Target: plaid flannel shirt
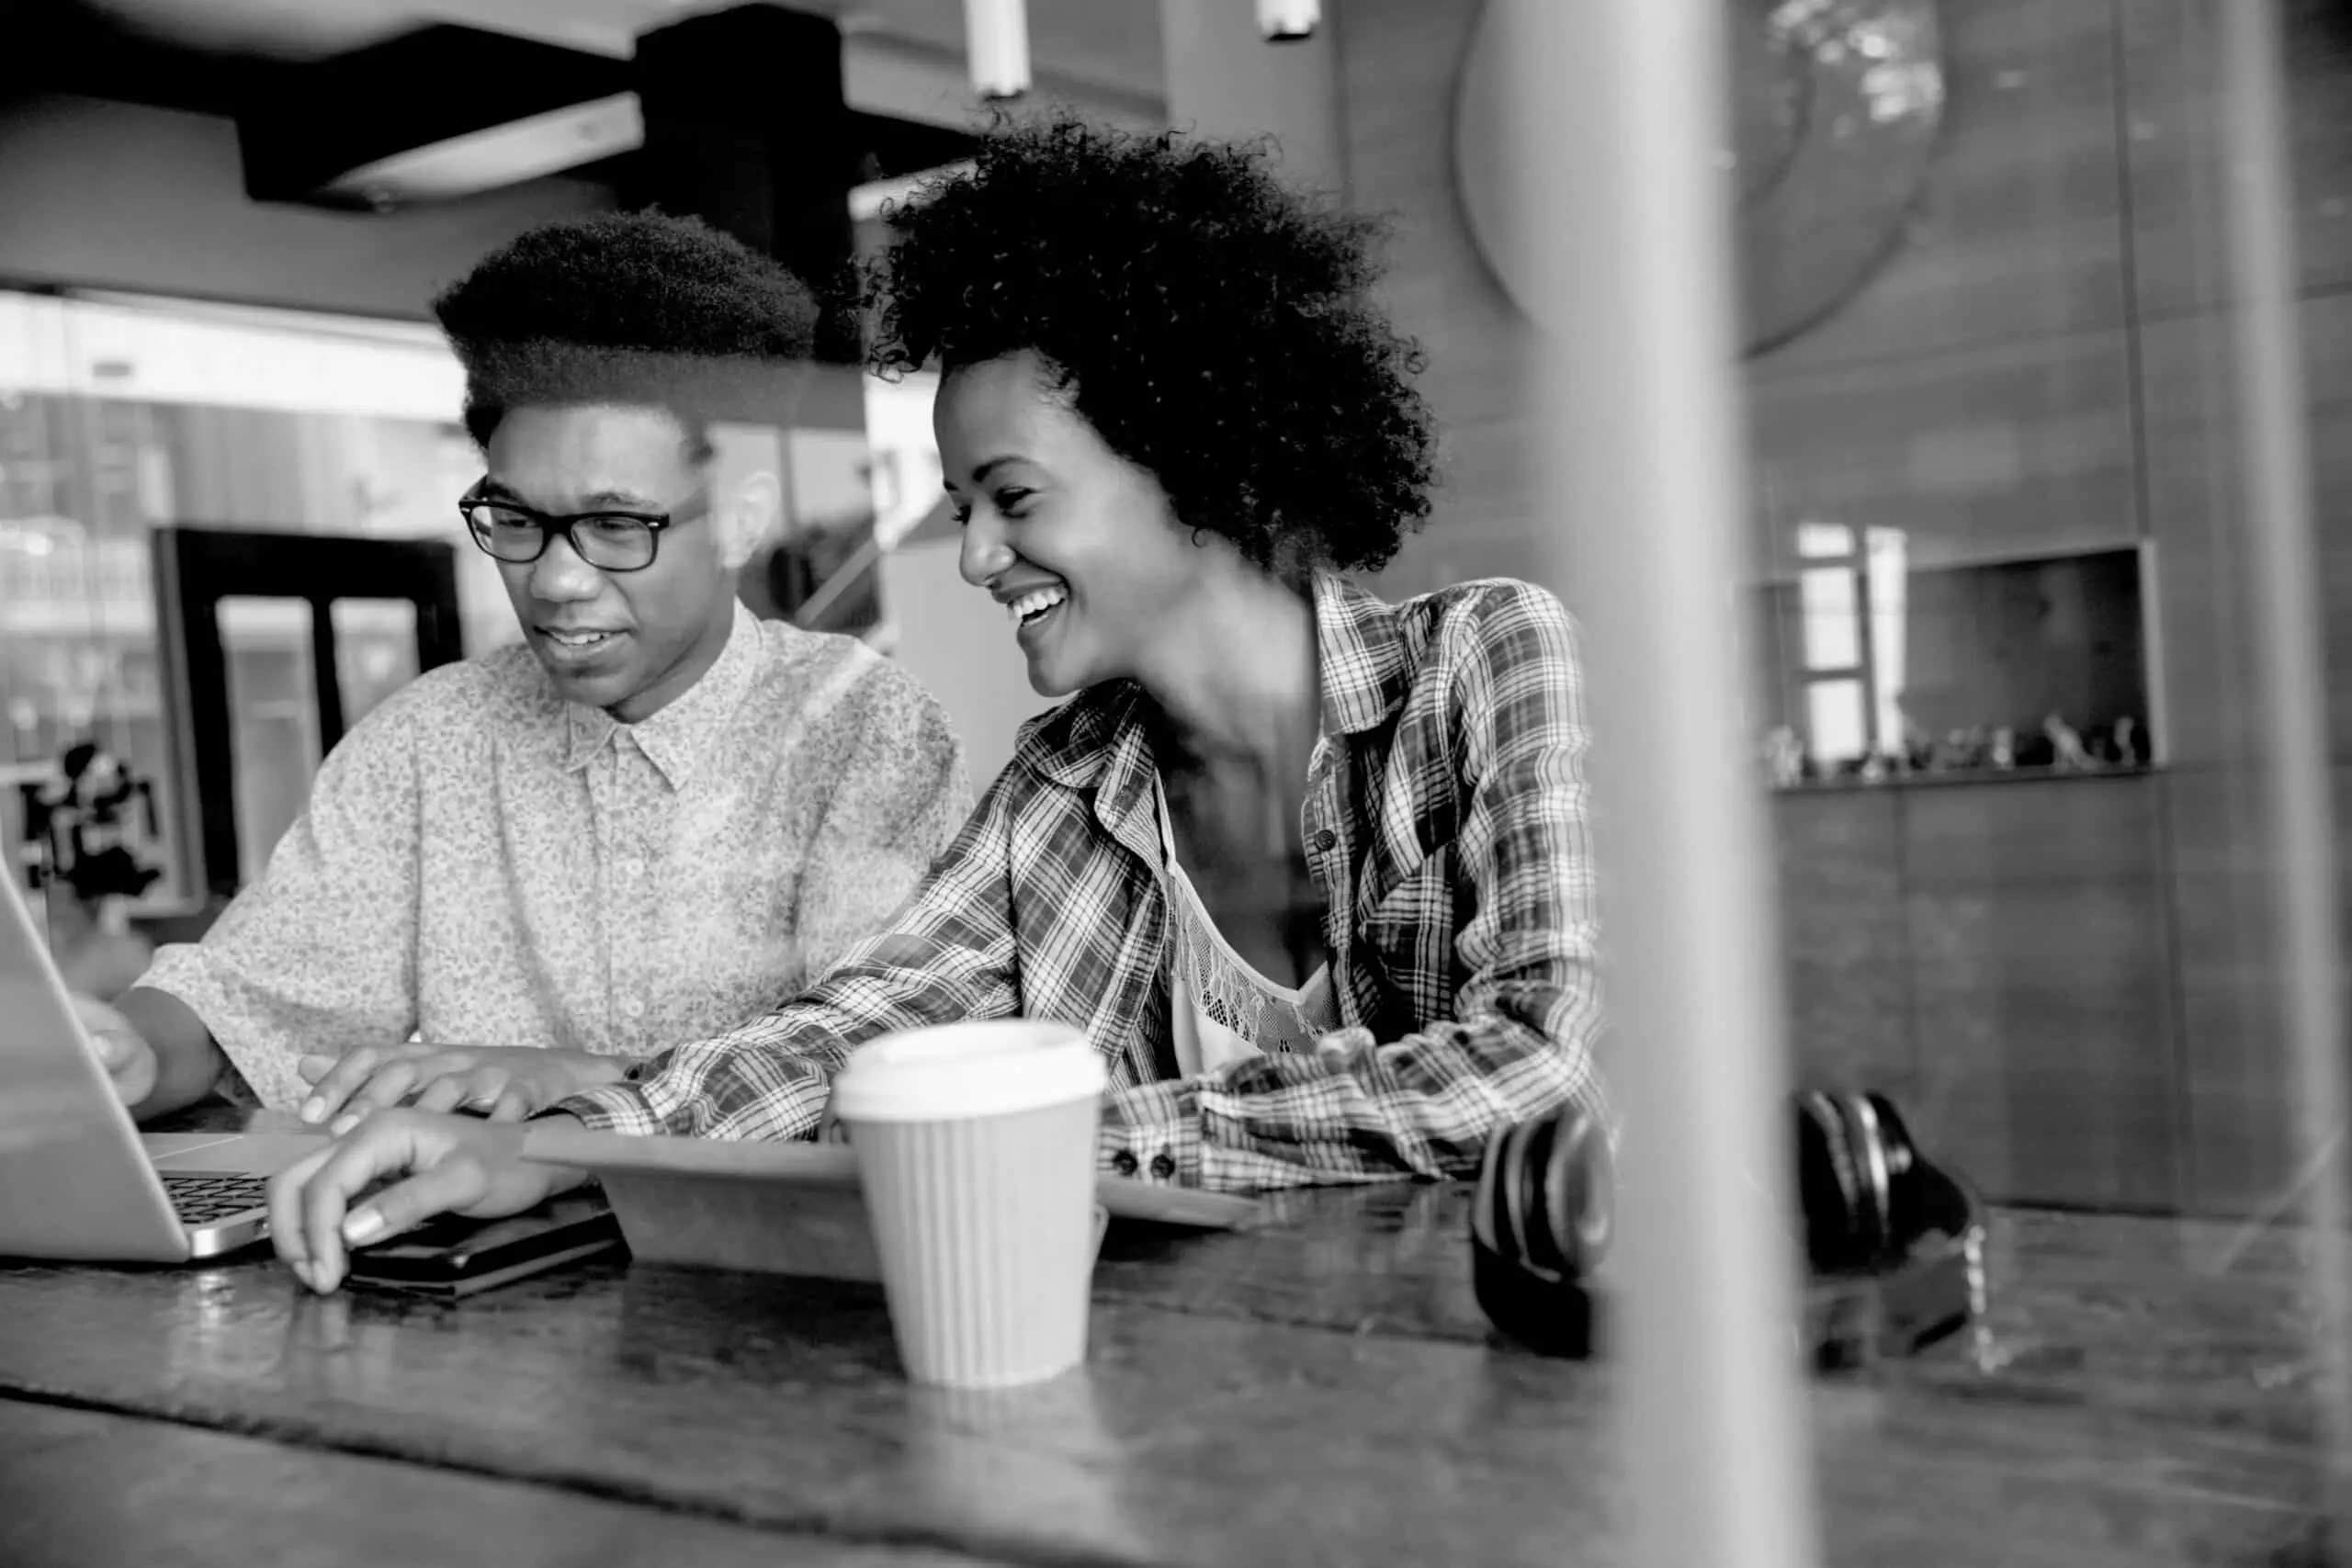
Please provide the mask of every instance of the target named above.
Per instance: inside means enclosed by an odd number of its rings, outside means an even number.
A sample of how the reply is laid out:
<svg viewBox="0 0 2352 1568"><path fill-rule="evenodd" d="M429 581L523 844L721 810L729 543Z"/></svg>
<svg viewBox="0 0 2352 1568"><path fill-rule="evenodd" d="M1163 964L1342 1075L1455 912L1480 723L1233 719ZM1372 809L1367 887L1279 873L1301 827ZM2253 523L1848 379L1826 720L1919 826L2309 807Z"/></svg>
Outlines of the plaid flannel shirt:
<svg viewBox="0 0 2352 1568"><path fill-rule="evenodd" d="M1582 759L1588 741L1571 622L1552 594L1521 581L1473 581L1391 606L1328 575L1314 585L1325 716L1301 813L1310 872L1323 897L1340 1024L1306 1052L1247 1058L1193 1079L1171 1078L1168 908L1161 882L1152 761L1140 688L1122 682L1093 689L1025 725L1014 757L890 927L855 948L809 990L748 1026L642 1062L626 1082L577 1095L555 1108L594 1127L642 1134L783 1139L815 1135L834 1073L855 1045L890 1031L968 1019L1024 1016L1066 1021L1086 1032L1111 1074L1098 1157L1106 1170L1224 1190L1467 1173L1493 1129L1576 1102L1611 1117L1593 1049L1601 1028L1593 867Z"/></svg>

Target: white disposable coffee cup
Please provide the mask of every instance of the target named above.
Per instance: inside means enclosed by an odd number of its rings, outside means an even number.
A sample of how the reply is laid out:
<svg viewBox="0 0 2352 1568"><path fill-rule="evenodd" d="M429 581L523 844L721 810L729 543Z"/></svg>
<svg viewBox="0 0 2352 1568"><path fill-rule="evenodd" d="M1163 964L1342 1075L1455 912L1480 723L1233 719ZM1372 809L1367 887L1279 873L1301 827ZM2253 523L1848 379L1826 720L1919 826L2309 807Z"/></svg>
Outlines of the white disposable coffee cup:
<svg viewBox="0 0 2352 1568"><path fill-rule="evenodd" d="M1095 1144L1106 1073L1084 1034L1064 1024L1009 1019L953 1024L887 1035L855 1051L833 1081L831 1104L855 1151L897 1342L909 1376L918 1382L961 1388L1003 1387L1051 1378L1084 1359L1096 1244Z"/></svg>

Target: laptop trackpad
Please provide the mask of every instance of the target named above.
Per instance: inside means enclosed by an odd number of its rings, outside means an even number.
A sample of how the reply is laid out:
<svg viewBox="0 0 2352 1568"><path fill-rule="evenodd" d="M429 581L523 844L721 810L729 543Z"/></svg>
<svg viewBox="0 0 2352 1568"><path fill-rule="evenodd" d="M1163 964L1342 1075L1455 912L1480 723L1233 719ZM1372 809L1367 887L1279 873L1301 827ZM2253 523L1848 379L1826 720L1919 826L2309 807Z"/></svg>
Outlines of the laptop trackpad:
<svg viewBox="0 0 2352 1568"><path fill-rule="evenodd" d="M322 1146L326 1140L324 1133L264 1133L142 1134L141 1142L158 1169L166 1171L270 1176Z"/></svg>

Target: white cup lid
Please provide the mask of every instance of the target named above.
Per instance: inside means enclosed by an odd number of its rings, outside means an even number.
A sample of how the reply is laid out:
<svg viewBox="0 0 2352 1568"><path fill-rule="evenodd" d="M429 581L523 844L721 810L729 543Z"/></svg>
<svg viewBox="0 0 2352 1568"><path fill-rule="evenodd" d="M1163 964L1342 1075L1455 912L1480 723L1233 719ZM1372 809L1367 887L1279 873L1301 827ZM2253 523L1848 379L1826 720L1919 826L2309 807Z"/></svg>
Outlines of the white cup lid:
<svg viewBox="0 0 2352 1568"><path fill-rule="evenodd" d="M1108 1088L1107 1073L1085 1035L1071 1026L1049 1021L1010 1019L954 1023L887 1034L856 1049L832 1081L832 1111L844 1122L936 1121L998 1115L1097 1098Z"/></svg>

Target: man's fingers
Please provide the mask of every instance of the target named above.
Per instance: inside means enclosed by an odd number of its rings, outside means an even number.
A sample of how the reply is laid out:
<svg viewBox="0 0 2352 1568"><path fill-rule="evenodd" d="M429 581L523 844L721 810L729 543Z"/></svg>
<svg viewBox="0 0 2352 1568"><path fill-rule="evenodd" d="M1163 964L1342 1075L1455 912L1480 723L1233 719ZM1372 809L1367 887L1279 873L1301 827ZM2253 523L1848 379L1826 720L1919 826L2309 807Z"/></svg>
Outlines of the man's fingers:
<svg viewBox="0 0 2352 1568"><path fill-rule="evenodd" d="M481 1069L469 1073L450 1073L433 1078L413 1100L412 1106L418 1111L438 1113L451 1112L469 1102L475 1096L476 1087Z"/></svg>
<svg viewBox="0 0 2352 1568"><path fill-rule="evenodd" d="M353 1247L368 1245L398 1235L435 1215L463 1210L483 1201L489 1191L489 1176L480 1157L461 1152L373 1195L344 1219L342 1239Z"/></svg>
<svg viewBox="0 0 2352 1568"><path fill-rule="evenodd" d="M278 1256L308 1281L309 1254L302 1230L300 1198L306 1185L334 1151L331 1145L305 1156L271 1178L267 1190L270 1230L273 1244Z"/></svg>
<svg viewBox="0 0 2352 1568"><path fill-rule="evenodd" d="M482 1067L469 1077L469 1091L463 1104L467 1109L488 1112L493 1109L502 1094L508 1091L514 1077L507 1069L492 1066Z"/></svg>
<svg viewBox="0 0 2352 1568"><path fill-rule="evenodd" d="M337 1063L338 1057L321 1054L305 1054L300 1057L297 1065L299 1073L306 1083L316 1085Z"/></svg>
<svg viewBox="0 0 2352 1568"><path fill-rule="evenodd" d="M153 1087L153 1072L146 1070L153 1053L127 1019L115 1007L81 993L74 993L69 997L74 1011L100 1062L127 1100L136 1102ZM143 1084L129 1083L126 1079L144 1079Z"/></svg>
<svg viewBox="0 0 2352 1568"><path fill-rule="evenodd" d="M509 1088L496 1097L489 1111L487 1120L495 1122L521 1122L540 1107L534 1104L534 1097L521 1086Z"/></svg>
<svg viewBox="0 0 2352 1568"><path fill-rule="evenodd" d="M313 1124L326 1122L369 1077L385 1054L379 1047L362 1046L346 1053L313 1086L313 1092L299 1110L301 1120Z"/></svg>
<svg viewBox="0 0 2352 1568"><path fill-rule="evenodd" d="M423 1071L421 1064L412 1058L385 1063L346 1102L328 1129L336 1136L342 1135L376 1112L398 1106L417 1085Z"/></svg>
<svg viewBox="0 0 2352 1568"><path fill-rule="evenodd" d="M91 1032L88 1035L102 1065L110 1075L117 1075L135 1058L136 1047L118 1032L109 1031Z"/></svg>
<svg viewBox="0 0 2352 1568"><path fill-rule="evenodd" d="M111 1005L79 991L69 993L69 1000L77 1020L86 1032L94 1036L111 1032L130 1032L131 1027L122 1013Z"/></svg>
<svg viewBox="0 0 2352 1568"><path fill-rule="evenodd" d="M118 1098L127 1106L138 1106L153 1092L160 1071L160 1063L152 1047L138 1034L109 1031L91 1037Z"/></svg>
<svg viewBox="0 0 2352 1568"><path fill-rule="evenodd" d="M405 1115L393 1113L373 1118L331 1147L299 1192L297 1221L311 1268L310 1284L321 1292L334 1290L344 1276L345 1260L345 1230L347 1211L356 1196L377 1179L413 1169L420 1155L415 1122Z"/></svg>

